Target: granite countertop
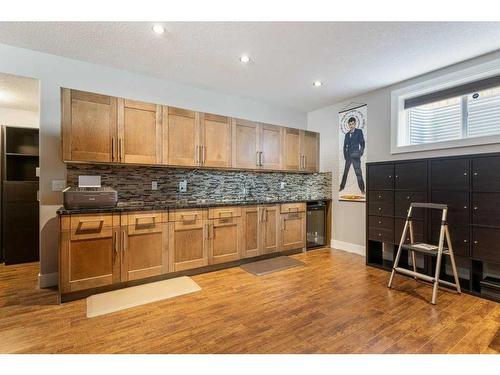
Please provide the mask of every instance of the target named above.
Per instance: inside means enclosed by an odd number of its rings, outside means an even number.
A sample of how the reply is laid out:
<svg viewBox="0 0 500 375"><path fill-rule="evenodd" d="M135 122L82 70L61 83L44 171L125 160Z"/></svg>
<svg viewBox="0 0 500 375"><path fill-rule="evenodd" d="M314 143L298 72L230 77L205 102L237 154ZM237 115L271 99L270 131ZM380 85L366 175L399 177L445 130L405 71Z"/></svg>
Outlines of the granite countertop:
<svg viewBox="0 0 500 375"><path fill-rule="evenodd" d="M146 211L195 208L203 208L227 206L257 205L268 204L276 204L289 203L304 202L331 201L331 198L320 198L318 199L264 199L260 200L256 199L238 200L196 200L192 201L186 200L146 202L141 201L125 202L119 202L116 207L104 208L92 208L70 209L66 209L62 207L57 210L58 215L101 213L141 211Z"/></svg>

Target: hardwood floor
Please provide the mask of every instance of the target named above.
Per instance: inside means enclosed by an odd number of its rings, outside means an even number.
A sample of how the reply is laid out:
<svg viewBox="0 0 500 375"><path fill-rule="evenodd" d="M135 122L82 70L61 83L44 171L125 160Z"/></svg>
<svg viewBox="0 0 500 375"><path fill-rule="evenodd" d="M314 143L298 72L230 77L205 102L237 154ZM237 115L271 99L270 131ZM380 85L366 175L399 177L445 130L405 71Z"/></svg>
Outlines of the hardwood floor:
<svg viewBox="0 0 500 375"><path fill-rule="evenodd" d="M86 301L82 300L59 305L55 291L36 289L38 265L0 266L0 353L499 353L500 304L471 296L439 291L437 307L430 304L431 287L398 275L395 283L396 291L386 288L389 273L365 266L363 257L335 250L324 249L296 255L306 266L257 277L235 268L194 276L203 291L90 319L86 318Z"/></svg>

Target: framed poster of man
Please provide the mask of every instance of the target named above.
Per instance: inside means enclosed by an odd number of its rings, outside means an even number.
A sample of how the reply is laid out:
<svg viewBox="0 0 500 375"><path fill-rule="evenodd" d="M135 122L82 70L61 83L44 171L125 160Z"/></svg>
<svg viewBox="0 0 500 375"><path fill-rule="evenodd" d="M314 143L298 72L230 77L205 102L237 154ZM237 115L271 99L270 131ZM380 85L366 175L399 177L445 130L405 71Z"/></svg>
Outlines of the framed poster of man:
<svg viewBox="0 0 500 375"><path fill-rule="evenodd" d="M367 150L366 146L367 134L367 105L357 107L346 110L339 113L339 200L348 201L365 201L366 197L365 190L365 170Z"/></svg>

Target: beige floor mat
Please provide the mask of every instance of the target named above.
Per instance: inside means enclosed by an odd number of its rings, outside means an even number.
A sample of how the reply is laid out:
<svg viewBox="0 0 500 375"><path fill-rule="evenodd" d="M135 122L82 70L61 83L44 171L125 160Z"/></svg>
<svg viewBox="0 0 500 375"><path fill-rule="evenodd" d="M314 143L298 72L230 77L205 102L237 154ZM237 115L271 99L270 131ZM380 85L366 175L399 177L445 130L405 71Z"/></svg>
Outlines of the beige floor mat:
<svg viewBox="0 0 500 375"><path fill-rule="evenodd" d="M185 276L177 278L160 281L122 289L104 293L93 295L87 298L87 317L94 317L149 303L178 296L198 291L202 289L189 277Z"/></svg>

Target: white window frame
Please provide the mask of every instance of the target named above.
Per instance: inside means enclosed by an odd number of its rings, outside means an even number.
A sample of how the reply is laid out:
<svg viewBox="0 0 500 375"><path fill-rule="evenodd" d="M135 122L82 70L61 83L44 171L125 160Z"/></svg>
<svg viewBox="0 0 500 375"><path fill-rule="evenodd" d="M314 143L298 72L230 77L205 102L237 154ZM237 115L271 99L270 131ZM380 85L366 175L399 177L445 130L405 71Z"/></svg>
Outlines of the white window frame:
<svg viewBox="0 0 500 375"><path fill-rule="evenodd" d="M398 89L391 92L391 154L436 150L461 147L466 147L500 143L500 135L495 135L479 137L464 138L452 140L414 145L410 145L406 144L409 137L409 125L404 106L405 99L426 94L500 74L500 58L492 61L474 66Z"/></svg>

